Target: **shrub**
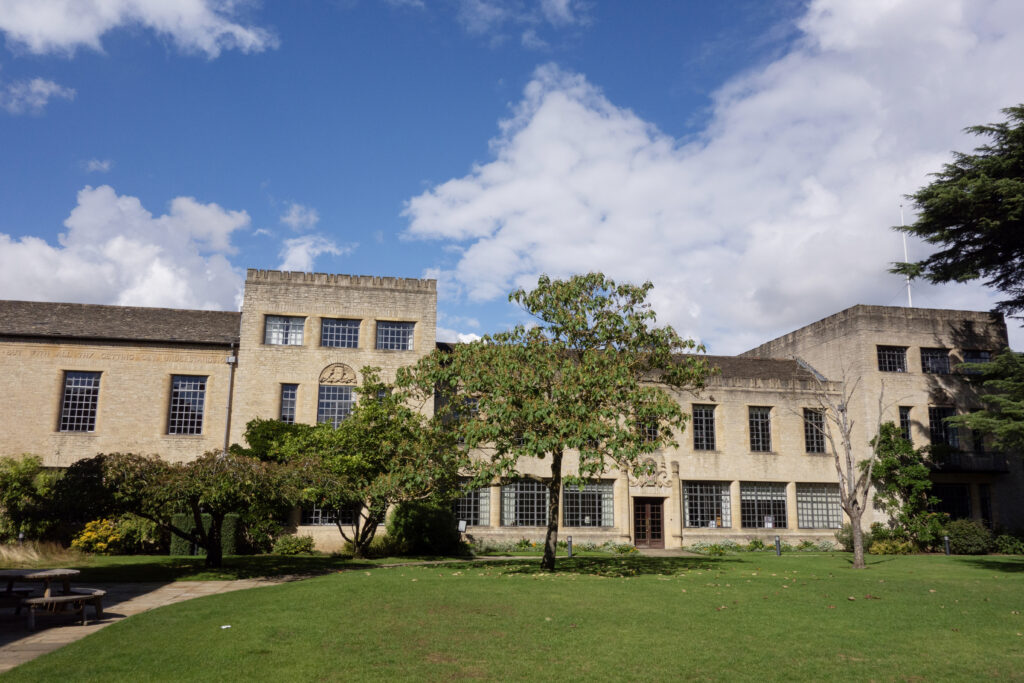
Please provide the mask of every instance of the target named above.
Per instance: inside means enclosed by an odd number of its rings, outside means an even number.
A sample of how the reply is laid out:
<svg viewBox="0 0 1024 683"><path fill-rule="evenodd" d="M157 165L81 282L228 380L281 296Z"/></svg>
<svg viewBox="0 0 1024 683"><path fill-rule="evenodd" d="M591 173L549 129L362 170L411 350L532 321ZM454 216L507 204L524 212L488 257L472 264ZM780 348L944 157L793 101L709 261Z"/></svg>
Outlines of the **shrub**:
<svg viewBox="0 0 1024 683"><path fill-rule="evenodd" d="M868 553L875 555L901 555L910 554L915 550L913 542L891 539L875 540L869 548Z"/></svg>
<svg viewBox="0 0 1024 683"><path fill-rule="evenodd" d="M397 543L388 535L376 535L368 547L365 551L364 556L370 558L375 558L401 555L404 551L402 547ZM343 548L343 553L350 555L354 554L354 544L350 541L346 541Z"/></svg>
<svg viewBox="0 0 1024 683"><path fill-rule="evenodd" d="M636 553L638 552L636 547L630 544L621 544L608 541L603 547L608 551L620 555Z"/></svg>
<svg viewBox="0 0 1024 683"><path fill-rule="evenodd" d="M769 548L761 539L755 538L750 540L746 547L747 552L748 551L754 552L766 550Z"/></svg>
<svg viewBox="0 0 1024 683"><path fill-rule="evenodd" d="M853 552L853 534L851 525L845 522L842 527L836 532L835 537L838 544L842 546L845 551L849 552ZM871 530L865 530L862 535L864 548L870 548L873 542L873 534Z"/></svg>
<svg viewBox="0 0 1024 683"><path fill-rule="evenodd" d="M222 552L225 556L238 554L240 524L238 514L232 513L225 516L222 528ZM205 550L201 548L192 549L190 541L175 534L170 537L170 555L205 555ZM195 528L193 514L180 513L172 516L172 523L186 532L190 532ZM209 527L211 517L207 514L202 514L202 520L205 528Z"/></svg>
<svg viewBox="0 0 1024 683"><path fill-rule="evenodd" d="M829 552L835 550L835 544L828 540L820 540L816 545L816 550L823 552Z"/></svg>
<svg viewBox="0 0 1024 683"><path fill-rule="evenodd" d="M967 519L961 519L950 522L946 525L945 532L949 539L951 553L959 555L973 555L986 554L992 547L992 534L988 529L976 521Z"/></svg>
<svg viewBox="0 0 1024 683"><path fill-rule="evenodd" d="M315 549L315 543L313 537L307 535L301 536L288 534L278 537L274 543L272 551L274 555L285 555L289 556L293 555L314 553Z"/></svg>
<svg viewBox="0 0 1024 683"><path fill-rule="evenodd" d="M101 519L88 522L85 527L72 541L71 546L84 552L107 555L116 553L116 548L121 539L114 519Z"/></svg>
<svg viewBox="0 0 1024 683"><path fill-rule="evenodd" d="M387 534L404 553L418 555L444 555L461 554L465 552L454 511L447 505L431 502L407 502L397 505L387 523Z"/></svg>
<svg viewBox="0 0 1024 683"><path fill-rule="evenodd" d="M1014 535L1008 534L999 534L993 541L992 547L995 552L1002 554L1024 554L1024 541Z"/></svg>

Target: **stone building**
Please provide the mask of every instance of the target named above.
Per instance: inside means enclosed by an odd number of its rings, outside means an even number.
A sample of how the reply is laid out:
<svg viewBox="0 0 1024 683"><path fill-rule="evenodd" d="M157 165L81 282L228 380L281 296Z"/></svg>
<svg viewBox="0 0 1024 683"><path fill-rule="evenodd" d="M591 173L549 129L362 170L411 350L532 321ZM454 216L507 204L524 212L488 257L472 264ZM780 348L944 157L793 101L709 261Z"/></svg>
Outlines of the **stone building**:
<svg viewBox="0 0 1024 683"><path fill-rule="evenodd" d="M185 461L242 439L246 422L257 417L311 423L345 419L363 366L379 366L386 381L436 347L436 282L428 280L248 270L241 313L8 301L0 302L0 413L3 417L0 455L38 454L48 466L60 467L101 452L155 453L170 460ZM882 394L885 419L900 420L918 445L940 442L948 445L934 475L951 513L1010 526L1024 525L1014 499L1024 484L1019 460L983 451L983 443L952 432L940 419L971 407L976 400L958 374L959 361L979 360L1007 345L1005 324L986 313L856 306L735 357L711 357L721 370L700 393L676 396L693 418L676 449L664 449L650 456L653 474L638 480L616 471L581 489L564 489L561 526L576 539L664 548L725 539L830 539L842 521L833 460L814 425L820 391L840 397L843 379L860 378L854 406L865 454ZM506 480L460 497L455 508L473 537L542 539L546 522L546 489L532 478ZM341 544L334 525L336 511L305 509L294 521L326 550ZM522 463L520 474L544 477L548 464L533 459Z"/></svg>

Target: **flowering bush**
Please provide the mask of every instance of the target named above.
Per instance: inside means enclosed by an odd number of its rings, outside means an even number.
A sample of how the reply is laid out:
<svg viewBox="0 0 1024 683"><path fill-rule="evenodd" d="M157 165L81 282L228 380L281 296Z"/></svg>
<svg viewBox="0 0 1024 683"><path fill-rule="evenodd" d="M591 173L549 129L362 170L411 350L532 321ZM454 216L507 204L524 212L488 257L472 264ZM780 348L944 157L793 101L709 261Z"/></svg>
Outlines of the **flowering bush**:
<svg viewBox="0 0 1024 683"><path fill-rule="evenodd" d="M122 538L114 519L100 519L88 522L80 533L74 537L71 543L72 547L85 552L97 554L115 554L118 550L118 545Z"/></svg>

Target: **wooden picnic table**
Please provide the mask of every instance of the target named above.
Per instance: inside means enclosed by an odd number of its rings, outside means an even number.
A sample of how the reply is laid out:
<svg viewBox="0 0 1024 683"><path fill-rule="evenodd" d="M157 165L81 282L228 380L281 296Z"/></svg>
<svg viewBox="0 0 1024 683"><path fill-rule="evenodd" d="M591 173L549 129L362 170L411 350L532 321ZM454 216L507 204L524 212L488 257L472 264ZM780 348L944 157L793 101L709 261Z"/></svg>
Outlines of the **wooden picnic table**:
<svg viewBox="0 0 1024 683"><path fill-rule="evenodd" d="M0 581L7 579L7 585L5 593L9 595L14 593L14 583L18 581L25 582L42 581L44 589L43 597L49 598L52 594L52 584L56 581L61 581L62 594L66 595L71 593L70 578L79 574L79 570L69 569L9 569L0 571Z"/></svg>

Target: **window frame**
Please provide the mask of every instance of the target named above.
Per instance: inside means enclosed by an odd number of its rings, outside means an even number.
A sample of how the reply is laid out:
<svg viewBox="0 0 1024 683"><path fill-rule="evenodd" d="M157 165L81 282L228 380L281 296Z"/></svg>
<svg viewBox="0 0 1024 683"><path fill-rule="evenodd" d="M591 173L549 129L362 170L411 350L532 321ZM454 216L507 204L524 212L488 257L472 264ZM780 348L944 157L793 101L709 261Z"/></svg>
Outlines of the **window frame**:
<svg viewBox="0 0 1024 683"><path fill-rule="evenodd" d="M317 424L331 423L335 428L350 415L354 404L353 387L348 385L320 384L318 390L317 417ZM348 394L343 396L326 396L326 394Z"/></svg>
<svg viewBox="0 0 1024 683"><path fill-rule="evenodd" d="M349 348L354 349L359 348L359 343L361 320L348 318L321 318L320 346L327 348ZM329 325L334 327L337 323L337 329L328 330Z"/></svg>
<svg viewBox="0 0 1024 683"><path fill-rule="evenodd" d="M773 517L772 529L788 529L788 505L785 482L760 482L740 481L741 528L767 528L764 521L764 517L769 515Z"/></svg>
<svg viewBox="0 0 1024 683"><path fill-rule="evenodd" d="M502 506L501 513L501 527L546 527L548 523L548 515L549 493L546 483L530 479L516 479L506 483L502 486L501 495Z"/></svg>
<svg viewBox="0 0 1024 683"><path fill-rule="evenodd" d="M202 435L205 418L205 398L209 377L193 375L171 375L170 399L168 403L167 434L193 436ZM198 412L198 419L186 419L183 409L187 408L191 405L193 414ZM198 401L198 411L194 407ZM189 384L200 386L187 386Z"/></svg>
<svg viewBox="0 0 1024 683"><path fill-rule="evenodd" d="M905 440L912 442L912 425L911 412L913 408L912 406L898 406L899 416L899 427L902 435Z"/></svg>
<svg viewBox="0 0 1024 683"><path fill-rule="evenodd" d="M799 529L838 529L842 527L843 517L839 485L835 483L796 483L796 497L798 524Z"/></svg>
<svg viewBox="0 0 1024 683"><path fill-rule="evenodd" d="M684 528L732 528L731 507L731 483L727 481L702 481L688 480L682 482L682 493L684 524ZM710 524L714 520L714 527Z"/></svg>
<svg viewBox="0 0 1024 683"><path fill-rule="evenodd" d="M299 385L296 383L280 383L279 421L288 424L295 424L296 417L298 390Z"/></svg>
<svg viewBox="0 0 1024 683"><path fill-rule="evenodd" d="M562 494L562 512L563 522L562 526L570 528L609 528L615 526L614 513L614 483L607 481L589 482L581 488L576 485L568 485L563 487Z"/></svg>
<svg viewBox="0 0 1024 683"><path fill-rule="evenodd" d="M715 404L692 404L692 413L693 447L694 451L713 451L717 450L715 427Z"/></svg>
<svg viewBox="0 0 1024 683"><path fill-rule="evenodd" d="M876 345L876 349L877 367L880 372L886 372L905 373L908 371L907 358L907 351L908 347L902 346Z"/></svg>
<svg viewBox="0 0 1024 683"><path fill-rule="evenodd" d="M947 375L951 374L952 369L949 349L936 347L924 347L920 348L921 356L922 373L926 374L941 375Z"/></svg>
<svg viewBox="0 0 1024 683"><path fill-rule="evenodd" d="M102 373L98 371L75 371L65 370L57 429L60 433L95 433L98 413L98 405L101 377ZM89 380L88 385L82 382Z"/></svg>
<svg viewBox="0 0 1024 683"><path fill-rule="evenodd" d="M457 521L465 521L468 526L490 526L490 486L480 487L480 488L462 491L461 495L455 498L452 503L453 512Z"/></svg>
<svg viewBox="0 0 1024 683"><path fill-rule="evenodd" d="M295 316L272 314L264 314L264 331L263 344L270 346L303 346L305 341L304 329L306 320L306 316ZM283 325L277 328L276 325Z"/></svg>
<svg viewBox="0 0 1024 683"><path fill-rule="evenodd" d="M771 419L772 406L748 406L748 427L750 451L757 453L772 453Z"/></svg>
<svg viewBox="0 0 1024 683"><path fill-rule="evenodd" d="M376 320L376 332L375 349L386 351L413 351L416 321L408 321ZM395 333L403 329L407 335L403 337L405 346L398 346L400 337Z"/></svg>
<svg viewBox="0 0 1024 683"><path fill-rule="evenodd" d="M946 418L953 417L957 414L955 408L948 406L929 406L929 436L931 445L958 449L962 446L958 427L945 422Z"/></svg>
<svg viewBox="0 0 1024 683"><path fill-rule="evenodd" d="M825 423L825 411L819 408L804 408L803 411L805 446L805 452L809 454L825 454L827 451L826 446Z"/></svg>

